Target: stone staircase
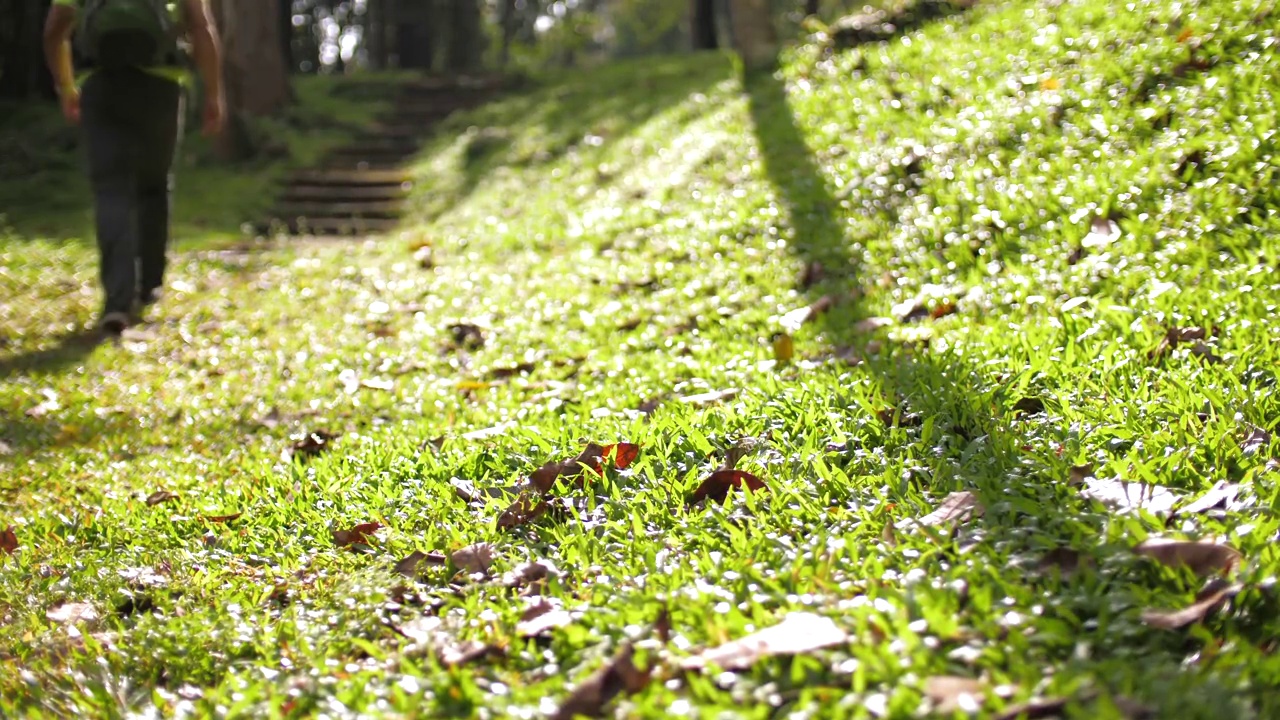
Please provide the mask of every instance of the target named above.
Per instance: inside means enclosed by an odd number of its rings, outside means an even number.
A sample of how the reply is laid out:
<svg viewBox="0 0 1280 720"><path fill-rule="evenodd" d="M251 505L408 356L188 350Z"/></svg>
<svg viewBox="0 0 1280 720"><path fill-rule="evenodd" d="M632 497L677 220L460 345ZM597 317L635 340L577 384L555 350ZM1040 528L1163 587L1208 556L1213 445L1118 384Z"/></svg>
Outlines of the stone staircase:
<svg viewBox="0 0 1280 720"><path fill-rule="evenodd" d="M259 226L263 232L321 236L364 235L391 231L401 223L406 198L413 188L408 165L436 124L454 112L484 104L503 89L502 78L451 78L423 80L398 86L391 110L371 129L329 153L315 168L295 172L286 178L284 189L265 222Z"/></svg>

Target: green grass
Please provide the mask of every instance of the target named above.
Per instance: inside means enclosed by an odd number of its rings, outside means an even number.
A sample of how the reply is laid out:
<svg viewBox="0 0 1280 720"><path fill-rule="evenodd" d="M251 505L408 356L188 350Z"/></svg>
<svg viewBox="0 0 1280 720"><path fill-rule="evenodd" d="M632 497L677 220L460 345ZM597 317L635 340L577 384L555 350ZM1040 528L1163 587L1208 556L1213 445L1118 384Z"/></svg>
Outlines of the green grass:
<svg viewBox="0 0 1280 720"><path fill-rule="evenodd" d="M672 673L605 708L615 717L925 717L924 680L948 674L1011 687L982 706L981 718L1033 696L1071 698L1067 718L1121 717L1125 698L1168 718L1268 718L1277 716L1277 483L1275 442L1241 448L1255 426L1275 433L1280 202L1274 183L1279 65L1271 6L1218 2L1112 4L991 3L891 42L828 56L818 38L787 53L778 76L741 79L721 55L637 61L559 80L452 121L421 158L415 219L398 235L367 243L188 249L175 255L168 298L151 325L116 346L65 341L96 309L93 256L83 245L24 237L0 250L0 396L4 514L21 546L0 565L0 715L535 717L551 710L630 639L661 668L804 609L832 618L851 639L795 658L767 658L740 672ZM494 526L509 497L459 498L450 481L507 489L548 461L576 456L584 441L640 443L638 460L584 490L560 487L568 506L510 531ZM1244 588L1224 610L1177 632L1144 625L1142 610L1188 606L1202 583L1189 571L1164 570L1130 552L1145 537L1224 538L1244 555L1233 576ZM1089 464L1096 479L1156 484L1191 499L1223 479L1241 485L1229 511L1175 517L1109 509L1082 496L1070 468ZM542 589L573 621L534 641L516 629L529 600L500 579L531 559L548 559L562 572ZM769 490L692 508L684 500L727 448L745 436L765 439L739 466L763 479ZM434 613L448 636L492 646L485 657L453 669L397 632ZM480 541L494 544L488 578L430 565L413 581L393 568L412 551L446 553ZM771 348L785 314L830 295L839 302L794 332L794 361L777 365ZM956 527L912 527L956 490L973 491L986 513ZM307 463L282 458L298 432L323 429L341 436ZM1190 342L1153 354L1171 326L1216 326L1201 357ZM101 617L72 632L46 615L62 602L92 603ZM374 521L384 524L368 547L337 548L331 532ZM939 316L868 329L864 322L919 301ZM1068 578L1038 568L1058 548L1079 552L1081 569ZM451 323L479 325L484 346L455 348ZM1081 244L1099 214L1115 219L1120 237ZM739 395L702 407L676 398L733 387ZM672 641L657 644L649 626L669 608ZM431 245L435 267L421 267L412 248ZM180 497L149 508L144 498L163 489ZM815 284L797 279L816 260L825 271ZM1181 68L1192 44L1207 66ZM463 434L502 424L507 429L477 440Z"/></svg>

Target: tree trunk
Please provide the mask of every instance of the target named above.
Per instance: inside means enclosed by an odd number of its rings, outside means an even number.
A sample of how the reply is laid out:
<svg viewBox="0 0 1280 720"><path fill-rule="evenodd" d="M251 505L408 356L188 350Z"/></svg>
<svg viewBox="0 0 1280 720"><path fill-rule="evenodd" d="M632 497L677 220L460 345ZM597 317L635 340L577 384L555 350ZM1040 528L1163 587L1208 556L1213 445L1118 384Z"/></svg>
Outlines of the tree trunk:
<svg viewBox="0 0 1280 720"><path fill-rule="evenodd" d="M292 74L296 69L293 50L293 26L292 21L293 15L292 0L277 0L278 8L278 26L281 50L286 74Z"/></svg>
<svg viewBox="0 0 1280 720"><path fill-rule="evenodd" d="M818 14L820 5L820 0L806 0L805 5L805 16L813 16Z"/></svg>
<svg viewBox="0 0 1280 720"><path fill-rule="evenodd" d="M691 0L690 15L691 45L694 50L710 50L719 48L716 30L714 0Z"/></svg>
<svg viewBox="0 0 1280 720"><path fill-rule="evenodd" d="M457 73L473 70L479 66L483 49L483 43L481 10L476 0L453 0L451 4L451 30L448 36L445 66L447 71Z"/></svg>
<svg viewBox="0 0 1280 720"><path fill-rule="evenodd" d="M228 113L228 128L216 143L219 154L226 159L243 158L253 153L244 121L245 116L268 116L276 113L288 104L290 97L289 81L279 44L281 35L279 26L280 14L276 5L258 0L215 0L213 7L222 41L224 82Z"/></svg>
<svg viewBox="0 0 1280 720"><path fill-rule="evenodd" d="M510 47L515 34L516 16L516 6L517 0L501 0L499 21L501 30L501 41L499 57L499 68L505 70L510 58Z"/></svg>
<svg viewBox="0 0 1280 720"><path fill-rule="evenodd" d="M0 97L13 98L25 98L38 96L53 97L52 80L44 63L42 45L42 29L50 4L50 0L0 0L0 62Z"/></svg>
<svg viewBox="0 0 1280 720"><path fill-rule="evenodd" d="M768 0L730 0L730 22L734 46L748 69L759 69L773 66L776 62L777 46L777 34L773 22Z"/></svg>

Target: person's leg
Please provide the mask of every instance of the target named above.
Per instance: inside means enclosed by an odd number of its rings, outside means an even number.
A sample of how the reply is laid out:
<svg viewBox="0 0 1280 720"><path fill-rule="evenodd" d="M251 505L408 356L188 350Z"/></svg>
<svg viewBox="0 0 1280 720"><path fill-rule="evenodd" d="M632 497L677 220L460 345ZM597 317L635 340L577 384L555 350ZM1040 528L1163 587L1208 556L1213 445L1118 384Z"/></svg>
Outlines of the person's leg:
<svg viewBox="0 0 1280 720"><path fill-rule="evenodd" d="M137 248L140 271L139 300L144 307L155 301L163 280L166 263L173 184L173 163L181 132L183 111L181 88L175 83L148 75L141 84L137 106L139 135L138 218L139 243Z"/></svg>
<svg viewBox="0 0 1280 720"><path fill-rule="evenodd" d="M130 129L119 112L119 107L110 78L95 74L90 77L83 88L81 102L81 120L86 140L89 170L94 202L96 236L100 254L100 276L104 291L103 320L117 320L116 315L129 313L136 291L136 240L135 217L136 169ZM122 325L108 330L124 329Z"/></svg>

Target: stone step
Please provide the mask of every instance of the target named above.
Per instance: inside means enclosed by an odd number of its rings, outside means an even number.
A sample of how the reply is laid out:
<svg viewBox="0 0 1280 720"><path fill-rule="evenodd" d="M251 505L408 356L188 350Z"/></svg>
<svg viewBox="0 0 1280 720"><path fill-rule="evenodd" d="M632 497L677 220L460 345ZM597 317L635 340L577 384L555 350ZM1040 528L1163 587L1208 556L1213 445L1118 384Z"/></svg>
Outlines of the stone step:
<svg viewBox="0 0 1280 720"><path fill-rule="evenodd" d="M373 234L389 232L399 227L401 220L397 218L369 218L357 219L346 217L308 217L287 219L277 218L267 223L260 224L258 230L263 233L283 231L295 235L356 235Z"/></svg>
<svg viewBox="0 0 1280 720"><path fill-rule="evenodd" d="M406 170L398 168L388 169L323 168L316 170L304 170L293 173L286 180L294 186L309 185L342 186L401 186L412 181L410 175Z"/></svg>
<svg viewBox="0 0 1280 720"><path fill-rule="evenodd" d="M410 182L398 185L314 185L300 184L287 186L279 200L284 201L304 201L327 200L339 201L372 200L396 200L406 198L411 188Z"/></svg>
<svg viewBox="0 0 1280 720"><path fill-rule="evenodd" d="M396 217L403 211L404 200L360 200L348 202L324 201L290 201L283 201L271 215L282 218L309 217L341 217L346 216L368 218Z"/></svg>

